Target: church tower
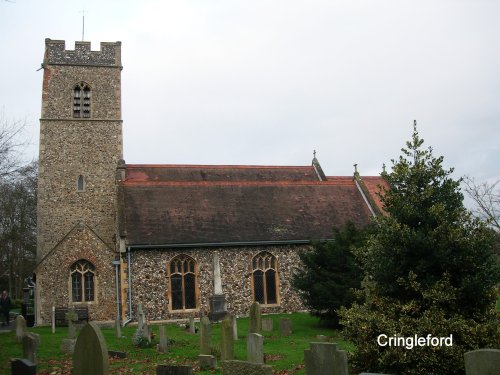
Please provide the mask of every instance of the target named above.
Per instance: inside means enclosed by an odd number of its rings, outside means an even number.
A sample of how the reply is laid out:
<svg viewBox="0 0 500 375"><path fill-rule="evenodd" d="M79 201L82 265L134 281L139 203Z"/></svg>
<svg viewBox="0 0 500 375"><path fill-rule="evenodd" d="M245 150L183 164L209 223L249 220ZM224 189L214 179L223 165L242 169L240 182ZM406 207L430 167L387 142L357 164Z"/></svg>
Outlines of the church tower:
<svg viewBox="0 0 500 375"><path fill-rule="evenodd" d="M118 162L122 157L121 82L121 42L101 43L99 51L91 51L91 42L75 42L75 50L66 50L64 41L45 39L45 46L40 138L38 201L37 294L37 321L46 323L52 306L88 306L92 319L114 318L114 271L112 263L115 257L116 199L115 175Z"/></svg>

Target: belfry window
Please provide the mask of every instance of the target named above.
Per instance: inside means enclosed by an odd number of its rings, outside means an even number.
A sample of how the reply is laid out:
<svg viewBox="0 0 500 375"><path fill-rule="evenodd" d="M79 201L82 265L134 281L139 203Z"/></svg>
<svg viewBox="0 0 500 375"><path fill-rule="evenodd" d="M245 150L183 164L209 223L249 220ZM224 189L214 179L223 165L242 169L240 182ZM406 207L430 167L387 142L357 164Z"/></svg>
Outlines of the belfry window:
<svg viewBox="0 0 500 375"><path fill-rule="evenodd" d="M73 118L90 118L91 113L90 108L90 93L91 91L89 86L85 83L81 82L74 87L73 104Z"/></svg>
<svg viewBox="0 0 500 375"><path fill-rule="evenodd" d="M194 259L185 255L179 255L171 260L169 266L169 284L170 306L170 310L185 310L197 308L197 265Z"/></svg>
<svg viewBox="0 0 500 375"><path fill-rule="evenodd" d="M77 179L77 191L80 192L84 191L84 179L83 175L79 175Z"/></svg>
<svg viewBox="0 0 500 375"><path fill-rule="evenodd" d="M74 263L70 268L71 288L71 298L72 302L91 302L95 300L95 266L87 260L81 259Z"/></svg>
<svg viewBox="0 0 500 375"><path fill-rule="evenodd" d="M268 252L261 252L254 257L252 261L252 269L253 297L254 301L258 302L265 305L274 304L278 304L278 283L277 262L276 258Z"/></svg>

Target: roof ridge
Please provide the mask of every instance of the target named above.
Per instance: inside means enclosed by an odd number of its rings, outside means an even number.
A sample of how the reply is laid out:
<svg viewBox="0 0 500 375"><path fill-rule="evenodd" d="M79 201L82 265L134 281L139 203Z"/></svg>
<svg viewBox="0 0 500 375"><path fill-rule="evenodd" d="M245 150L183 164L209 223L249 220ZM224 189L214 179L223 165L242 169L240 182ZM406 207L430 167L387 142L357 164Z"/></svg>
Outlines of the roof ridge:
<svg viewBox="0 0 500 375"><path fill-rule="evenodd" d="M308 186L306 185L315 186L354 186L354 180L347 180L341 182L337 181L304 181L306 180L294 181L283 180L277 181L159 181L137 180L126 180L121 183L125 186Z"/></svg>
<svg viewBox="0 0 500 375"><path fill-rule="evenodd" d="M184 164L126 164L126 168L132 168L130 169L139 168L207 168L222 169L229 168L252 169L264 168L267 169L294 169L298 168L305 169L312 169L312 166L289 166L267 165L228 165L224 164L220 165Z"/></svg>

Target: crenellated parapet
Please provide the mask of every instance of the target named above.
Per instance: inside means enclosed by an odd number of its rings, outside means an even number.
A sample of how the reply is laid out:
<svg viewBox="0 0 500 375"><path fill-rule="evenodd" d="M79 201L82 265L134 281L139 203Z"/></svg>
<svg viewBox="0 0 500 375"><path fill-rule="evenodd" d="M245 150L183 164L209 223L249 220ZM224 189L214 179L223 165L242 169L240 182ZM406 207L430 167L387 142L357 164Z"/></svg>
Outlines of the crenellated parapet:
<svg viewBox="0 0 500 375"><path fill-rule="evenodd" d="M96 66L121 67L121 42L100 42L100 51L91 51L91 42L75 42L75 50L66 50L65 45L65 41L61 40L52 40L48 38L45 41L45 46L44 65L75 65Z"/></svg>

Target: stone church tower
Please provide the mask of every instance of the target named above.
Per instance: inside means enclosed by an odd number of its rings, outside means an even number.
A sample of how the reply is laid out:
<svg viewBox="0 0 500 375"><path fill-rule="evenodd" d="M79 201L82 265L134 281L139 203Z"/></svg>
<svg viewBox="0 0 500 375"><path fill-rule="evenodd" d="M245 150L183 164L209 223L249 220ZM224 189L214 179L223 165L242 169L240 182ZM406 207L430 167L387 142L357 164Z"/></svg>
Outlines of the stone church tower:
<svg viewBox="0 0 500 375"><path fill-rule="evenodd" d="M121 43L101 43L100 51L91 51L91 42L75 42L75 50L66 50L64 41L45 39L44 69L40 134L38 207L37 288L37 323L49 323L51 306L61 307L84 305L89 307L92 320L114 319L115 307L115 289L113 261L116 254L116 192L115 177L117 164L122 157L121 82Z"/></svg>

